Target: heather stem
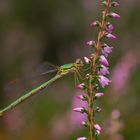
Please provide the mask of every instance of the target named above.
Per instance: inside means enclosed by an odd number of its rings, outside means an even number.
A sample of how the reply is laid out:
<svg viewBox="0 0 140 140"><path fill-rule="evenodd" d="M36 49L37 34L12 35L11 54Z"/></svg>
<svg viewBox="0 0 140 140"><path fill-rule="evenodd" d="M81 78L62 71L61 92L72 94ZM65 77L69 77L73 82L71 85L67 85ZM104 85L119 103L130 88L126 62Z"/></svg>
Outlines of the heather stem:
<svg viewBox="0 0 140 140"><path fill-rule="evenodd" d="M105 19L108 13L109 8L111 1L112 0L108 0L106 8L104 13L103 14L101 25L101 28L98 36L97 47L95 54L92 61L92 69L89 81L89 100L88 98L89 104L88 111L89 111L90 131L90 140L95 140L94 133L93 134L94 126L94 117L93 104L94 100L93 99L93 87L94 87L93 83L94 77L96 70L96 61L99 55L99 54L101 47L101 38L103 35L105 28Z"/></svg>

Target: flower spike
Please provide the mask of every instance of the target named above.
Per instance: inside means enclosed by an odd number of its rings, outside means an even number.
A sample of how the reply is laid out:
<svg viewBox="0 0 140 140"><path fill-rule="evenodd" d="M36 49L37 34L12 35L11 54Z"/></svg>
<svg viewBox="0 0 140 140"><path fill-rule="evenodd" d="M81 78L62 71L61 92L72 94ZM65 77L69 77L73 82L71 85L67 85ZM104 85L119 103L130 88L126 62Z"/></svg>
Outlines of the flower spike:
<svg viewBox="0 0 140 140"><path fill-rule="evenodd" d="M102 11L102 17L101 21L96 20L91 23L91 27L98 27L99 32L97 37L97 41L95 44L95 41L91 40L87 42L87 46L92 47L92 52L89 57L84 57L85 66L84 64L85 69L82 71L85 71L81 74L85 76L84 77L82 83L77 85L77 88L82 90L88 94L86 95L79 95L77 98L84 102L81 103L87 103L88 105L86 108L80 107L72 109L77 112L84 113L87 115L87 119L89 120L85 121L80 121L82 126L89 128L89 134L90 134L88 138L84 137L80 137L76 139L79 140L97 140L99 135L100 135L102 129L99 124L96 124L94 116L98 113L102 111L102 109L97 105L96 107L94 100L98 100L105 95L104 94L104 93L100 91L111 83L111 81L106 75L110 74L109 69L109 65L108 58L114 48L110 45L107 45L104 41L108 40L106 41L108 42L117 39L117 38L113 33L114 27L112 23L111 24L109 20L110 18L109 17L116 19L120 19L120 15L110 10L114 7L118 7L119 3L114 0L103 0L102 3L105 7L105 10ZM85 120L87 120L86 119L82 119Z"/></svg>

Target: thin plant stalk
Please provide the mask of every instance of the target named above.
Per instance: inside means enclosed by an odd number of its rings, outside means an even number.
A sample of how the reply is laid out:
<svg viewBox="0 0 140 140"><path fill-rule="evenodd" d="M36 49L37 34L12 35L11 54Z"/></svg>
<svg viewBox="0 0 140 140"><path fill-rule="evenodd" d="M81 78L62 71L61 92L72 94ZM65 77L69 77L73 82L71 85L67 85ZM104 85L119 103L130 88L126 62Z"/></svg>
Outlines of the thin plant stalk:
<svg viewBox="0 0 140 140"><path fill-rule="evenodd" d="M94 100L93 99L93 93L94 95L93 90L93 86L94 86L92 81L94 80L94 76L96 71L96 61L99 55L100 50L101 46L101 41L100 43L101 38L103 35L103 33L105 29L105 19L108 13L109 8L111 1L112 0L108 0L106 8L104 13L103 14L101 25L101 27L98 37L97 45L95 54L92 61L92 69L89 81L89 100L88 98L89 102L89 106L88 108L90 120L90 125L89 123L90 127L90 138L91 140L95 140L93 131L94 127L94 119L93 104Z"/></svg>

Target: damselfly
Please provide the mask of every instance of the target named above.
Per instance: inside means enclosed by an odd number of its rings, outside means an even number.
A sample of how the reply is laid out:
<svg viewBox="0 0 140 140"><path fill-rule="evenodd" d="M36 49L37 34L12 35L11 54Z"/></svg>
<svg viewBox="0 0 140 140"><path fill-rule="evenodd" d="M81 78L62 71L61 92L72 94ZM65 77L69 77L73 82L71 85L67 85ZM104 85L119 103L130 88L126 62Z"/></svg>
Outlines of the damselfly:
<svg viewBox="0 0 140 140"><path fill-rule="evenodd" d="M52 78L48 81L44 83L30 91L26 93L24 93L26 94L17 99L9 105L3 109L1 110L0 111L0 116L1 116L6 112L9 110L10 110L18 105L24 101L31 97L35 94L43 90L49 85L55 81L63 76L68 74L71 73L75 73L73 74L79 73L78 71L82 68L83 64L82 60L81 59L77 59L75 63L73 63L65 64L57 68L57 74Z"/></svg>

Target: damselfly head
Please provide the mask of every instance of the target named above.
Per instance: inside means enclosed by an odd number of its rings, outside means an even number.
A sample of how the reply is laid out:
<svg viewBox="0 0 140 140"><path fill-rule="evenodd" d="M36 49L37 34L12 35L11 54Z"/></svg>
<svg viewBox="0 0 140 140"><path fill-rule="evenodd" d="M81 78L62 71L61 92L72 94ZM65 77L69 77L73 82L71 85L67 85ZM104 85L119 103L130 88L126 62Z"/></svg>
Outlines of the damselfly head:
<svg viewBox="0 0 140 140"><path fill-rule="evenodd" d="M82 60L80 59L76 59L75 65L78 67L82 67L84 64Z"/></svg>

